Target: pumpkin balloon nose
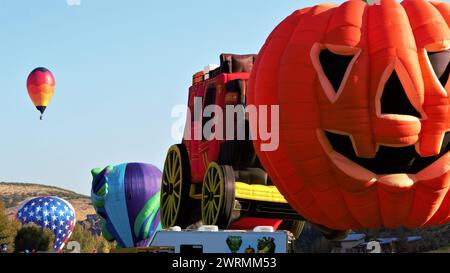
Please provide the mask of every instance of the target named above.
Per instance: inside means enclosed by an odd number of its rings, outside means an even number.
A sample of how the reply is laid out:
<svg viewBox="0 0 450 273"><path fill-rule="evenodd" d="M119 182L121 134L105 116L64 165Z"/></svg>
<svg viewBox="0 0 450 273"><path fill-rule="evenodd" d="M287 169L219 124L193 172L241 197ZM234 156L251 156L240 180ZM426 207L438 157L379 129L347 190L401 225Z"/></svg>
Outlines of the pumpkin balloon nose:
<svg viewBox="0 0 450 273"><path fill-rule="evenodd" d="M421 129L421 124L420 120L422 116L418 110L413 106L397 73L394 69L392 73L386 82L381 94L381 97L378 97L379 101L378 117L374 122L374 130L376 142L388 145L402 146L405 145L413 145L418 142Z"/></svg>
<svg viewBox="0 0 450 273"><path fill-rule="evenodd" d="M397 74L394 70L386 84L380 100L381 109L381 113L385 114L408 115L416 117L420 119L421 115L414 107L411 103Z"/></svg>

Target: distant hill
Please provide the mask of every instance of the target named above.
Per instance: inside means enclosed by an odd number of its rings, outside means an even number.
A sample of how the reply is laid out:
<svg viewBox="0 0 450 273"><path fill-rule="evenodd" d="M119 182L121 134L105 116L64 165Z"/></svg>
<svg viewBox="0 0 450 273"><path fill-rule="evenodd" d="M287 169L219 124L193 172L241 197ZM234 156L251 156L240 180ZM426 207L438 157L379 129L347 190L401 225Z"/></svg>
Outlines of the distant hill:
<svg viewBox="0 0 450 273"><path fill-rule="evenodd" d="M77 221L85 220L87 214L96 214L91 203L90 197L71 191L56 187L44 185L27 183L10 183L0 182L0 200L4 202L9 216L13 218L21 203L29 198L41 196L56 196L66 200L72 204L76 212Z"/></svg>

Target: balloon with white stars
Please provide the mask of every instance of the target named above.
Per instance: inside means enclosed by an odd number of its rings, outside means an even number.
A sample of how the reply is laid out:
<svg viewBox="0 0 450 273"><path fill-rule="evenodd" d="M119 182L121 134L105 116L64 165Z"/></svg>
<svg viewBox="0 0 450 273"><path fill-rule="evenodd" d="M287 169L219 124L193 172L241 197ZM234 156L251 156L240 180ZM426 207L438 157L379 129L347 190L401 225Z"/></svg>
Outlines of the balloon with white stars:
<svg viewBox="0 0 450 273"><path fill-rule="evenodd" d="M54 245L53 247L55 251L61 251L72 234L75 224L76 224L75 211L72 205L67 201L57 197L52 196L48 197L38 197L25 201L19 208L16 217L23 225L32 223L43 228L51 230L55 235Z"/></svg>

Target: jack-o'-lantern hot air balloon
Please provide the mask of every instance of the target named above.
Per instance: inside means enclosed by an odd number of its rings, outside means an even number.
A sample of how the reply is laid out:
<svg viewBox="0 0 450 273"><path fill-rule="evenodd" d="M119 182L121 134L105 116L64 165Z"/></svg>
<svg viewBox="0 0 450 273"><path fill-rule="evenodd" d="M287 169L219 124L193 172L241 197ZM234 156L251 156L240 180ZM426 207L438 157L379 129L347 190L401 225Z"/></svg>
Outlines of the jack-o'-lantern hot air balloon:
<svg viewBox="0 0 450 273"><path fill-rule="evenodd" d="M312 222L338 230L402 226L411 228L450 223L450 80L450 2L441 1L407 0L400 3L394 0L381 0L379 4L369 5L363 1L351 0L340 5L322 4L296 11L282 22L271 34L259 54L250 81L248 103L255 105L279 105L280 135L278 150L264 151L259 140L254 141L258 157L285 198L299 213Z"/></svg>
<svg viewBox="0 0 450 273"><path fill-rule="evenodd" d="M42 121L42 117L54 94L55 84L55 80L53 75L47 68L40 67L33 70L28 77L27 84L28 93L33 103L41 114L40 118Z"/></svg>

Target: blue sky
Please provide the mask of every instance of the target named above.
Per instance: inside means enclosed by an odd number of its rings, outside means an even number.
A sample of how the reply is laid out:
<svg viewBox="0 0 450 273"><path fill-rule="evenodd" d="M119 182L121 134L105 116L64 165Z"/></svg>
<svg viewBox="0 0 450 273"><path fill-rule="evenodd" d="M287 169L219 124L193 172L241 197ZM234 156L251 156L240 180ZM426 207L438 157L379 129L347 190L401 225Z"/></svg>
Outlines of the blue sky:
<svg viewBox="0 0 450 273"><path fill-rule="evenodd" d="M297 9L312 5L320 1L240 0L223 1L207 0L166 0L162 1L144 0L119 1L103 0L81 0L81 6L69 6L66 0L0 0L0 102L0 181L32 182L53 185L89 194L91 182L90 172L91 168L127 162L147 162L162 168L166 152L170 145L180 141L171 138L171 126L175 120L170 114L174 105L185 104L192 74L210 63L218 63L218 57L221 52L238 53L257 53L272 29L284 18ZM56 93L43 121L39 121L39 114L30 101L26 89L26 79L30 71L39 66L45 66L54 73L56 80Z"/></svg>

